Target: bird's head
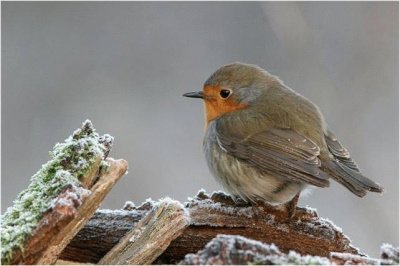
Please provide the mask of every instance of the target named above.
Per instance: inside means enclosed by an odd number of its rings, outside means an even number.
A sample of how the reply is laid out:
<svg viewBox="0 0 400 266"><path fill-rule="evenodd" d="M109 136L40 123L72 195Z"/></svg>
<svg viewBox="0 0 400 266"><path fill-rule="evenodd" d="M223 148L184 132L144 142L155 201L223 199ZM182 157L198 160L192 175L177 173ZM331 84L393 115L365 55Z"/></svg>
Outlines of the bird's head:
<svg viewBox="0 0 400 266"><path fill-rule="evenodd" d="M202 91L185 93L183 96L187 97L204 99L206 119L206 124L215 119L227 113L244 109L256 104L263 94L265 94L268 89L269 85L280 81L266 71L255 65L252 65L240 63L233 63L222 67L212 74L205 83Z"/></svg>

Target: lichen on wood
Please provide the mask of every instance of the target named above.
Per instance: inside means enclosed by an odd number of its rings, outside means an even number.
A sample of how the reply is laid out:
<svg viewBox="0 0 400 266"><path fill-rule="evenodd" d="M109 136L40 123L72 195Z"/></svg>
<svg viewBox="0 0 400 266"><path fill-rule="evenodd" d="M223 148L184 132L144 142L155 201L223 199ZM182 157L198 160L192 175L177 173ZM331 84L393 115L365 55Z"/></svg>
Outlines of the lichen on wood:
<svg viewBox="0 0 400 266"><path fill-rule="evenodd" d="M68 138L62 143L57 143L50 155L51 159L34 175L31 178L31 182L27 189L23 190L14 201L14 205L8 208L1 218L1 228L2 264L16 263L18 258L22 258L26 248L26 244L39 225L46 213L58 206L58 210L64 203L66 208L70 205L77 207L89 192L90 188L98 177L99 168L101 163L109 152L112 145L113 139L110 135L99 136L95 131L91 122L88 120L83 123L82 127L78 129ZM63 192L65 197L59 197Z"/></svg>

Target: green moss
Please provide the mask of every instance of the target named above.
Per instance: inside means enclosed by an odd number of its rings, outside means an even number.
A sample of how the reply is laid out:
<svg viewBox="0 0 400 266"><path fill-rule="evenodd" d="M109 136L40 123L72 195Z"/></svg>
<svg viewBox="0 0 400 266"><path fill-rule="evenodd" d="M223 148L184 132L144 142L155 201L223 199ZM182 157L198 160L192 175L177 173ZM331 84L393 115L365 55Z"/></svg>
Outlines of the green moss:
<svg viewBox="0 0 400 266"><path fill-rule="evenodd" d="M23 247L28 237L35 228L46 210L50 208L52 202L63 188L69 184L79 185L79 181L91 168L98 157L104 158L104 154L107 149L103 143L99 142L100 137L95 131L90 121L88 120L83 123L81 128L76 130L65 142L56 144L52 152L50 152L51 160L46 163L42 167L36 174L31 177L31 182L27 189L23 190L14 201L14 205L8 208L2 217L1 222L1 246L2 264L7 264L11 263L13 252L19 249L23 252Z"/></svg>
<svg viewBox="0 0 400 266"><path fill-rule="evenodd" d="M108 172L110 165L107 161L103 160L102 160L100 164L100 174L104 174Z"/></svg>

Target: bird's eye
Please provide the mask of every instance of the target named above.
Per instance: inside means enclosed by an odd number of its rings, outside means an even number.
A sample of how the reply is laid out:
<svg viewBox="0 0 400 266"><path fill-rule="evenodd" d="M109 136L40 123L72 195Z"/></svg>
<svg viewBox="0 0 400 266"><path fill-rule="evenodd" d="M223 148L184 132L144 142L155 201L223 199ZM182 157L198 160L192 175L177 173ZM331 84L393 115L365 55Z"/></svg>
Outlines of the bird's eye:
<svg viewBox="0 0 400 266"><path fill-rule="evenodd" d="M220 91L220 95L222 98L226 98L230 96L231 92L231 90L223 89Z"/></svg>

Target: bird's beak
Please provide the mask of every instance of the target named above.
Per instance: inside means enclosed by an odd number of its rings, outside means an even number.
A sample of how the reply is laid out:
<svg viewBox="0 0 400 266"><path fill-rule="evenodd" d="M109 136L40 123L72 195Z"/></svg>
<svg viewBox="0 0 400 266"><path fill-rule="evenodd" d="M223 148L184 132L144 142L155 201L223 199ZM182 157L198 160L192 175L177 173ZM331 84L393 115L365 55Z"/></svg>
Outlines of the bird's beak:
<svg viewBox="0 0 400 266"><path fill-rule="evenodd" d="M191 92L183 94L184 97L197 98L202 98L203 100L204 96L204 95L202 91L198 91L200 92Z"/></svg>

